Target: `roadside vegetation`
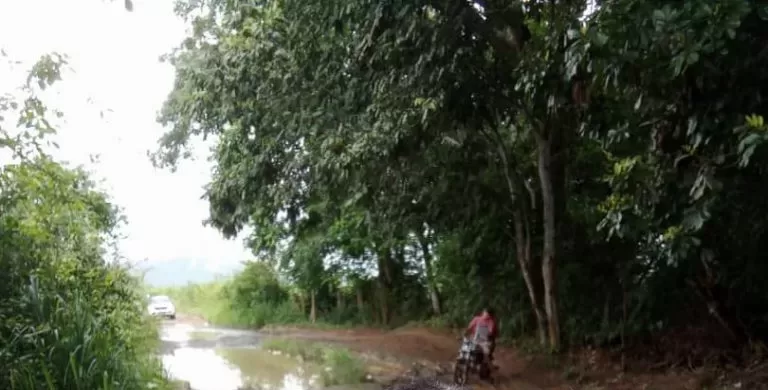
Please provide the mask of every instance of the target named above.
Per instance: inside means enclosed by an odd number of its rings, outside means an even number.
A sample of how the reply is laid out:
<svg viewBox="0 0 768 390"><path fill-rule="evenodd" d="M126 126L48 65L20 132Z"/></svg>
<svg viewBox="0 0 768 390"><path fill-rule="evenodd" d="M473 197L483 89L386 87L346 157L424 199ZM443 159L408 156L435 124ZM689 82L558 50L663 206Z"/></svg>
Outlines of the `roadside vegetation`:
<svg viewBox="0 0 768 390"><path fill-rule="evenodd" d="M763 280L768 273L766 209L768 153L766 48L768 8L748 0L667 2L630 0L604 1L389 2L301 0L250 6L226 1L206 2L202 13L193 1L178 10L198 26L171 57L177 80L159 118L168 129L154 158L158 166L177 165L191 137L216 136L215 171L206 193L211 209L209 223L231 238L248 226L254 231L248 241L258 260L219 290L217 297L242 324L300 321L394 326L416 320L462 326L484 303L496 307L504 335L534 339L540 350L558 352L592 346L656 362L653 366L749 365L766 351L768 295Z"/></svg>
<svg viewBox="0 0 768 390"><path fill-rule="evenodd" d="M315 312L312 316L311 303L296 286L287 281L279 281L281 274L267 264L259 262L248 262L243 270L231 278L208 283L193 284L177 287L150 287L151 294L162 294L170 296L180 313L201 316L213 324L230 326L260 328L266 325L301 325L317 327L351 327L363 325L372 326L380 326L375 317L374 308L364 302L357 308L353 292L325 290L315 297ZM419 318L413 311L410 318Z"/></svg>
<svg viewBox="0 0 768 390"><path fill-rule="evenodd" d="M177 313L201 317L214 324L233 326L247 326L252 324L245 323L232 311L231 306L228 302L224 290L228 286L228 281L218 281L214 282L197 284L191 284L181 287L169 287L161 288L148 286L148 292L153 295L166 295L171 297L173 303L176 308Z"/></svg>
<svg viewBox="0 0 768 390"><path fill-rule="evenodd" d="M144 314L145 303L138 280L113 251L115 242L122 220L118 209L82 169L69 167L52 159L45 152L50 146L48 136L55 131L51 121L58 113L47 109L38 96L59 79L64 60L58 55L45 56L33 67L26 84L17 90L3 91L0 97L0 156L4 159L0 171L0 311L0 388L12 390L141 390L170 388L157 355L158 339L156 324ZM0 56L1 66L10 66L12 59L3 52Z"/></svg>

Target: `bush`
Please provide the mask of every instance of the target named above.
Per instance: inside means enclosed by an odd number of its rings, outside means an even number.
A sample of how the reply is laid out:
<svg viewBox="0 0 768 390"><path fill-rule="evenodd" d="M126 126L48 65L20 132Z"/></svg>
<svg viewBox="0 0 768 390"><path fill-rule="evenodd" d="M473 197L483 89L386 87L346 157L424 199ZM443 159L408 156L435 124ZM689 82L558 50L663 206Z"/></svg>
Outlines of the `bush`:
<svg viewBox="0 0 768 390"><path fill-rule="evenodd" d="M275 306L263 303L257 303L247 309L240 309L239 314L241 322L249 325L258 328L271 324L289 324L302 322L306 319L303 314L294 308L291 304L286 302Z"/></svg>
<svg viewBox="0 0 768 390"><path fill-rule="evenodd" d="M160 362L154 357L158 341L156 325L144 315L144 303L137 281L125 267L105 261L104 250L120 220L116 208L109 203L105 195L96 191L84 173L67 169L45 158L0 168L0 267L3 271L0 275L0 389L115 389L138 390L167 387Z"/></svg>
<svg viewBox="0 0 768 390"><path fill-rule="evenodd" d="M306 315L295 307L290 301L288 292L278 281L273 271L263 263L250 262L246 264L245 269L232 278L203 284L189 284L185 286L177 287L153 288L152 293L168 295L173 299L178 311L189 314L202 316L209 322L219 325L251 327L260 328L269 324L280 324L301 322L306 320Z"/></svg>

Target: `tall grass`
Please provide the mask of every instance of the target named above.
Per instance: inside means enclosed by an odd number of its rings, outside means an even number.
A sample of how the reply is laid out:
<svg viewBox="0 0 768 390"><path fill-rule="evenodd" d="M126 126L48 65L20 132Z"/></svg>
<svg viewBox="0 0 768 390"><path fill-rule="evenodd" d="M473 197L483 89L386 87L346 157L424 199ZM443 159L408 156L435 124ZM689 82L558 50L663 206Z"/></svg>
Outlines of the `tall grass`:
<svg viewBox="0 0 768 390"><path fill-rule="evenodd" d="M117 311L107 307L93 307L90 298L79 292L73 292L66 298L45 289L33 280L16 304L17 312L13 318L5 322L0 341L0 380L8 384L12 390L52 390L61 389L84 390L120 390L167 389L171 387L164 377L161 362L153 355L158 341L156 326L142 315L141 308L137 307L133 310L120 304L116 305Z"/></svg>

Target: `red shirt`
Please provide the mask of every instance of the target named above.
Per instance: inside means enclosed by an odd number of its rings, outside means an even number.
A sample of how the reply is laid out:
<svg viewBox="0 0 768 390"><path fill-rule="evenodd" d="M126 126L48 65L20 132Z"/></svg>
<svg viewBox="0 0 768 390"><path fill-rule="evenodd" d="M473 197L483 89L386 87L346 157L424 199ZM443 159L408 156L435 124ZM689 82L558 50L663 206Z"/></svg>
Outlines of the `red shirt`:
<svg viewBox="0 0 768 390"><path fill-rule="evenodd" d="M469 333L474 333L477 326L483 324L487 326L489 331L489 337L496 337L497 333L497 328L496 323L492 316L488 316L478 315L472 319L467 329Z"/></svg>

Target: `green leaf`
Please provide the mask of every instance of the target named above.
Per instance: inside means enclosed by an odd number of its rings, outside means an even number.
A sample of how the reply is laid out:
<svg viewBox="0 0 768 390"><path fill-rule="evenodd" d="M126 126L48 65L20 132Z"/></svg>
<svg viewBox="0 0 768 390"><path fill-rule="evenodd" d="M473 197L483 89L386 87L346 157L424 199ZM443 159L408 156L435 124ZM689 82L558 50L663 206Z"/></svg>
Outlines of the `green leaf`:
<svg viewBox="0 0 768 390"><path fill-rule="evenodd" d="M743 153L746 148L750 147L754 147L758 142L762 140L762 135L757 133L750 133L741 140L738 146L738 152Z"/></svg>
<svg viewBox="0 0 768 390"><path fill-rule="evenodd" d="M765 21L768 21L768 5L761 5L757 7L757 13L760 18Z"/></svg>
<svg viewBox="0 0 768 390"><path fill-rule="evenodd" d="M684 215L682 223L683 227L688 231L696 231L700 230L703 225L705 221L705 217L703 213L699 210L694 208L689 208L684 211Z"/></svg>
<svg viewBox="0 0 768 390"><path fill-rule="evenodd" d="M699 61L699 54L696 52L690 52L687 57L687 65L692 65Z"/></svg>
<svg viewBox="0 0 768 390"><path fill-rule="evenodd" d="M606 44L609 38L608 35L598 31L595 35L594 43L598 46L602 46Z"/></svg>
<svg viewBox="0 0 768 390"><path fill-rule="evenodd" d="M690 136L694 134L696 132L698 125L698 118L694 116L688 117L686 134Z"/></svg>
<svg viewBox="0 0 768 390"><path fill-rule="evenodd" d="M715 178L712 172L708 173L704 176L707 187L715 191L720 191L723 187L723 182Z"/></svg>

